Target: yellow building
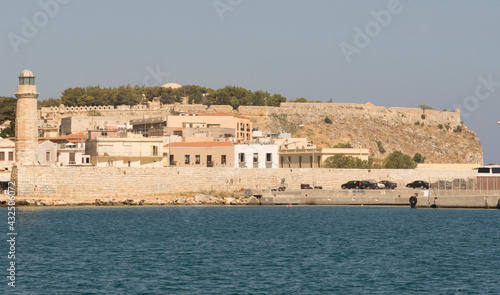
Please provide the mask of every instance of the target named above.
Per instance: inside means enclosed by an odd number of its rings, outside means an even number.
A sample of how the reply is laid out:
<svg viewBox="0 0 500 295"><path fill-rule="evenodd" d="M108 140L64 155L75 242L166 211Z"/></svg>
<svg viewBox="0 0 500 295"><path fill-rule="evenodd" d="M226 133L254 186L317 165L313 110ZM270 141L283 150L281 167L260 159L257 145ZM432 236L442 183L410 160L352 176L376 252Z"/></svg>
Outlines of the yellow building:
<svg viewBox="0 0 500 295"><path fill-rule="evenodd" d="M168 116L167 127L184 128L184 127L191 128L209 128L214 127L235 129L235 140L238 142L245 142L251 140L253 126L249 118L240 115L229 113L215 113L211 114L200 114L194 115L172 116Z"/></svg>
<svg viewBox="0 0 500 295"><path fill-rule="evenodd" d="M362 160L368 160L369 154L369 149L353 148L307 148L284 149L279 149L280 168L321 168L324 161L329 157L339 154L360 158Z"/></svg>
<svg viewBox="0 0 500 295"><path fill-rule="evenodd" d="M93 139L87 140L85 148L87 152L84 154L89 154L91 159L92 165L100 167L163 167L163 139L151 138L146 138L140 136L136 137L108 138L100 137Z"/></svg>

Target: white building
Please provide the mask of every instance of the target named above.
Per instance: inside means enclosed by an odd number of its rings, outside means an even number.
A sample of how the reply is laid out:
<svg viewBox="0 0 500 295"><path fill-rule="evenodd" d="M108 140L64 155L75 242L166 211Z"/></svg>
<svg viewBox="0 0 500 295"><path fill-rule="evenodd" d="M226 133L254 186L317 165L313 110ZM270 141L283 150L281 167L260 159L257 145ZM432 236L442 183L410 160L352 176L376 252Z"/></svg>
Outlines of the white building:
<svg viewBox="0 0 500 295"><path fill-rule="evenodd" d="M242 144L234 146L235 150L235 168L278 168L278 146L273 144Z"/></svg>
<svg viewBox="0 0 500 295"><path fill-rule="evenodd" d="M11 140L2 138L0 138L0 171L11 171L15 160L15 142Z"/></svg>

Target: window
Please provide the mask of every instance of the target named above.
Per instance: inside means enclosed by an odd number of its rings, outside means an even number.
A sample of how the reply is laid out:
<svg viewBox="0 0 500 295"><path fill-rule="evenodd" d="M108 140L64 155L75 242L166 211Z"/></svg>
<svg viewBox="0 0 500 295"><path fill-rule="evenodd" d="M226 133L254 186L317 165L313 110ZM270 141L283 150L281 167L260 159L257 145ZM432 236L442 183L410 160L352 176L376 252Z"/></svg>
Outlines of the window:
<svg viewBox="0 0 500 295"><path fill-rule="evenodd" d="M272 153L266 153L266 162L272 162Z"/></svg>
<svg viewBox="0 0 500 295"><path fill-rule="evenodd" d="M190 155L185 155L185 164L190 164Z"/></svg>
<svg viewBox="0 0 500 295"><path fill-rule="evenodd" d="M50 162L51 154L50 152L46 152L46 162Z"/></svg>
<svg viewBox="0 0 500 295"><path fill-rule="evenodd" d="M69 160L70 164L74 164L75 162L75 153L70 153L69 156Z"/></svg>
<svg viewBox="0 0 500 295"><path fill-rule="evenodd" d="M195 164L200 164L200 155L195 155Z"/></svg>
<svg viewBox="0 0 500 295"><path fill-rule="evenodd" d="M321 168L321 156L318 156L317 158L318 168Z"/></svg>
<svg viewBox="0 0 500 295"><path fill-rule="evenodd" d="M258 163L258 153L254 153L253 156L253 163Z"/></svg>
<svg viewBox="0 0 500 295"><path fill-rule="evenodd" d="M310 156L310 160L309 158L310 164L310 168L313 168L313 156Z"/></svg>
<svg viewBox="0 0 500 295"><path fill-rule="evenodd" d="M281 157L281 162L280 160L281 164L281 168L284 168L284 157Z"/></svg>
<svg viewBox="0 0 500 295"><path fill-rule="evenodd" d="M302 168L302 156L299 156L299 168Z"/></svg>
<svg viewBox="0 0 500 295"><path fill-rule="evenodd" d="M245 162L245 155L244 153L240 153L238 154L239 162L241 163Z"/></svg>
<svg viewBox="0 0 500 295"><path fill-rule="evenodd" d="M5 161L5 152L0 152L0 161Z"/></svg>
<svg viewBox="0 0 500 295"><path fill-rule="evenodd" d="M500 168L492 168L492 173L495 174L500 174Z"/></svg>
<svg viewBox="0 0 500 295"><path fill-rule="evenodd" d="M153 156L158 156L158 146L154 146L152 147L153 149Z"/></svg>
<svg viewBox="0 0 500 295"><path fill-rule="evenodd" d="M224 165L226 164L226 155L221 155L221 164Z"/></svg>
<svg viewBox="0 0 500 295"><path fill-rule="evenodd" d="M169 158L169 162L171 166L174 162L174 155L170 155Z"/></svg>
<svg viewBox="0 0 500 295"><path fill-rule="evenodd" d="M490 172L490 168L479 168L478 171L478 173L485 173L489 174Z"/></svg>
<svg viewBox="0 0 500 295"><path fill-rule="evenodd" d="M9 152L8 156L8 160L10 161L14 161L14 152Z"/></svg>
<svg viewBox="0 0 500 295"><path fill-rule="evenodd" d="M288 168L291 168L291 158L289 155L288 160Z"/></svg>

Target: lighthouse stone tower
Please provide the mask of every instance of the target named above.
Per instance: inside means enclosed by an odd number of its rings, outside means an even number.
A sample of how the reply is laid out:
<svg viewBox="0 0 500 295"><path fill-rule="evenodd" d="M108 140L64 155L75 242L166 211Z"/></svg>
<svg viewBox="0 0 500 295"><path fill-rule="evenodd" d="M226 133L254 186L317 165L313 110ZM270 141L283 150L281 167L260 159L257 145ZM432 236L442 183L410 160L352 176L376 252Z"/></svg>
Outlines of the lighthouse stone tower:
<svg viewBox="0 0 500 295"><path fill-rule="evenodd" d="M17 104L15 130L16 135L15 152L16 165L34 165L37 160L36 154L38 147L38 130L37 107L37 99L39 95L36 90L35 77L30 70L23 70L19 77L19 84L15 95L17 98Z"/></svg>

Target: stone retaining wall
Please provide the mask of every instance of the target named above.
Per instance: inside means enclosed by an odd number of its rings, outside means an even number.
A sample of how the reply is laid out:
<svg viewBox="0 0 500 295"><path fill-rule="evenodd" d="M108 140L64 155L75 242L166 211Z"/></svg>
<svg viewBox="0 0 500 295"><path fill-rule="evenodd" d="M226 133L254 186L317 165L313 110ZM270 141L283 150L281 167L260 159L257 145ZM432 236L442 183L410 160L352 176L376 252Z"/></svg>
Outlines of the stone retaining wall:
<svg viewBox="0 0 500 295"><path fill-rule="evenodd" d="M404 187L406 183L418 179L430 181L441 179L466 178L475 176L476 171L472 170L399 170L383 169L379 170L347 169L313 169L309 168L293 169L249 169L225 168L174 168L170 167L154 168L135 168L131 167L123 168L108 167L104 168L90 167L64 167L21 166L13 168L12 179L16 182L18 195L25 197L38 197L76 200L81 199L112 198L135 198L161 196L166 194L203 191L225 191L232 192L247 189L267 189L271 186L277 186L282 178L286 179L290 190L299 189L301 183L317 184L325 189L340 189L340 185L346 181L359 179L390 180L397 182L399 187Z"/></svg>

